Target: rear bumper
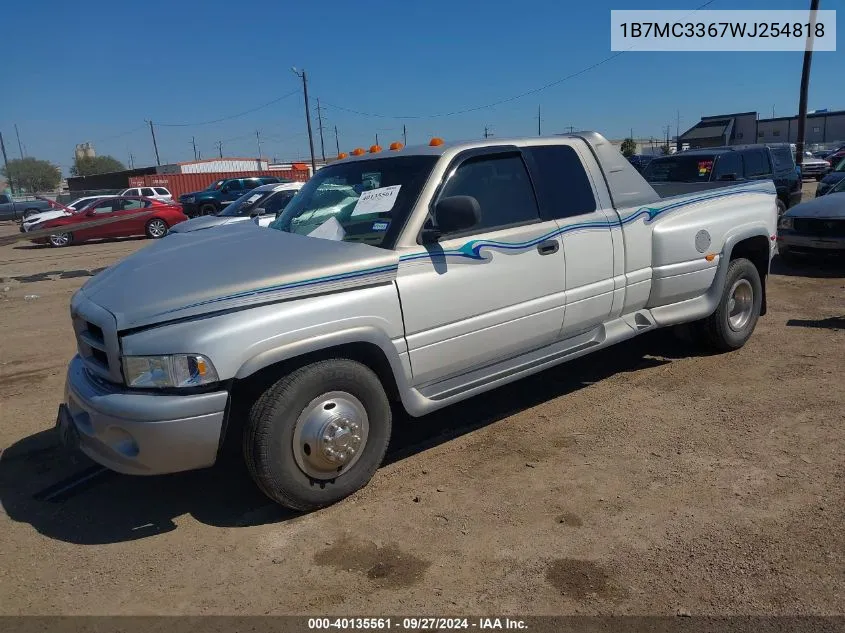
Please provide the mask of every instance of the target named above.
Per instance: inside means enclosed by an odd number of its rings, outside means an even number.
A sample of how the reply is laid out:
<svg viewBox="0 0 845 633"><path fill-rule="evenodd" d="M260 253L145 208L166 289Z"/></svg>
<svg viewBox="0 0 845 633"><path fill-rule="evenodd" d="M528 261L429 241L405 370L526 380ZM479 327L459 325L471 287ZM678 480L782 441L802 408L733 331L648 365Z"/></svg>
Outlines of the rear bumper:
<svg viewBox="0 0 845 633"><path fill-rule="evenodd" d="M108 468L121 473L139 475L155 475L197 469L212 466L216 460L228 398L227 391L190 395L163 395L131 391L93 379L84 368L82 360L77 354L69 365L65 390L65 401L80 449L93 460Z"/></svg>

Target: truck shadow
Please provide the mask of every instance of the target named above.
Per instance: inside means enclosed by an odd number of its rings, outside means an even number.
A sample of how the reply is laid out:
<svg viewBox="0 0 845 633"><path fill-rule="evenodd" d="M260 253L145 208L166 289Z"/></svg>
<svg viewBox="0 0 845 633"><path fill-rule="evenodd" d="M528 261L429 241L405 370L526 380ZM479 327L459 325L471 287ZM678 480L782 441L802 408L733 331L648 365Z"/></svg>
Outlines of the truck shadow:
<svg viewBox="0 0 845 633"><path fill-rule="evenodd" d="M845 278L845 258L839 257L817 257L797 258L787 263L779 256L772 260L770 271L772 275L812 278Z"/></svg>
<svg viewBox="0 0 845 633"><path fill-rule="evenodd" d="M202 523L218 527L242 527L287 521L300 515L271 503L254 485L240 459L232 452L211 469L171 475L150 477L123 476L101 468L79 453L70 453L61 446L57 433L51 428L22 439L0 453L0 502L5 513L14 521L27 523L45 536L70 543L88 545L124 542L150 537L177 529L176 518L188 513ZM403 412L394 415L394 432L385 463L400 461L544 402L561 397L617 373L646 370L697 353L665 331L659 331L570 362L419 419L411 419Z"/></svg>

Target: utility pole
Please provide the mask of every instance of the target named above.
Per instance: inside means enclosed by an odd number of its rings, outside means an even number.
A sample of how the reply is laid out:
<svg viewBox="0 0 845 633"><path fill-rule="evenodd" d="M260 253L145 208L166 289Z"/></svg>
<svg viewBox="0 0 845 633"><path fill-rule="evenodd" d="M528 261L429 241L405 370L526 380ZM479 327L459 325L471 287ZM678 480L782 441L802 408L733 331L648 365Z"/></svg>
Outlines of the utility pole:
<svg viewBox="0 0 845 633"><path fill-rule="evenodd" d="M300 73L294 66L291 70L302 79L303 86L304 100L306 119L310 150L312 170L312 176L316 171L316 165L314 153L313 138L310 115L310 109L307 90L307 78L305 69Z"/></svg>
<svg viewBox="0 0 845 633"><path fill-rule="evenodd" d="M676 138L675 136L676 144L676 150L679 151L681 150L680 143L680 135L679 131L680 121L680 117L679 110L676 110Z"/></svg>
<svg viewBox="0 0 845 633"><path fill-rule="evenodd" d="M772 110L772 117L774 120L775 116L775 106L773 103Z"/></svg>
<svg viewBox="0 0 845 633"><path fill-rule="evenodd" d="M492 136L492 135L488 126L485 126L484 129L484 138L486 139Z"/></svg>
<svg viewBox="0 0 845 633"><path fill-rule="evenodd" d="M407 137L406 126L407 125L403 124L403 145L406 146L407 146Z"/></svg>
<svg viewBox="0 0 845 633"><path fill-rule="evenodd" d="M154 128L152 120L150 120L149 123L150 128L155 152L156 160L157 165L160 166L160 161L155 134L154 132Z"/></svg>
<svg viewBox="0 0 845 633"><path fill-rule="evenodd" d="M25 156L25 155L20 138L19 132L17 124L14 124L15 132L16 132L17 140L19 147L19 152L22 160Z"/></svg>
<svg viewBox="0 0 845 633"><path fill-rule="evenodd" d="M541 129L541 105L538 104L537 125L538 123L538 136L542 136Z"/></svg>
<svg viewBox="0 0 845 633"><path fill-rule="evenodd" d="M810 15L810 28L808 33L806 49L804 55L800 88L798 122L798 127L796 143L796 162L799 168L802 167L805 141L805 132L807 113L807 97L812 58L812 48L818 9L819 5L819 0L811 0Z"/></svg>
<svg viewBox="0 0 845 633"><path fill-rule="evenodd" d="M569 134L575 133L574 132L574 126L570 126L572 125L568 126Z"/></svg>
<svg viewBox="0 0 845 633"><path fill-rule="evenodd" d="M196 148L195 138L196 137L192 136L192 143L194 155L194 159L198 161L197 146Z"/></svg>
<svg viewBox="0 0 845 633"><path fill-rule="evenodd" d="M334 128L334 132L336 140L336 146L338 155L340 154L339 141L337 126L335 124Z"/></svg>
<svg viewBox="0 0 845 633"><path fill-rule="evenodd" d="M218 141L216 144L217 148L218 148L219 156L222 160L223 156L222 149L222 141Z"/></svg>
<svg viewBox="0 0 845 633"><path fill-rule="evenodd" d="M14 185L12 177L8 169L8 161L6 151L5 144L3 140L2 132L0 132L0 150L2 150L2 154L4 162L5 170L9 183L9 187L14 195Z"/></svg>
<svg viewBox="0 0 845 633"><path fill-rule="evenodd" d="M379 144L378 134L376 131L375 136L375 143L377 147Z"/></svg>
<svg viewBox="0 0 845 633"><path fill-rule="evenodd" d="M256 130L256 135L258 151L258 157L259 161L260 161L262 154L261 149L260 134L258 130Z"/></svg>
<svg viewBox="0 0 845 633"><path fill-rule="evenodd" d="M323 132L323 128L319 98L317 98L317 104L318 124L320 136L321 150L322 158L325 163L326 160L325 153Z"/></svg>
<svg viewBox="0 0 845 633"><path fill-rule="evenodd" d="M129 167L130 169L134 169L134 156L130 150L129 155Z"/></svg>

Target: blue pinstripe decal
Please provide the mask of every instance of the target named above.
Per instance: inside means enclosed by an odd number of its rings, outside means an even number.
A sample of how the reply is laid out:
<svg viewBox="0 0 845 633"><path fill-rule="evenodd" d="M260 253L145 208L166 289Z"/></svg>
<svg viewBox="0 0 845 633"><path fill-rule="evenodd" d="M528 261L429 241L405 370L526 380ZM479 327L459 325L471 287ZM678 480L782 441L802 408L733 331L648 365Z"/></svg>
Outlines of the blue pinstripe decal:
<svg viewBox="0 0 845 633"><path fill-rule="evenodd" d="M580 230L601 229L610 229L630 224L644 217L647 225L664 213L704 201L750 193L773 193L772 188L751 187L739 190L716 192L691 199L675 202L662 207L643 207L618 221L600 220L565 225L536 238L522 242L501 242L493 240L472 240L455 249L445 250L439 253L424 251L400 255L399 263L444 257L452 257L477 261L487 261L488 257L481 255L481 248L496 249L506 251L515 251L526 250L555 237ZM383 266L296 281L240 292L187 305L160 313L163 314L241 298L259 296L271 293L392 272L397 272L398 263Z"/></svg>

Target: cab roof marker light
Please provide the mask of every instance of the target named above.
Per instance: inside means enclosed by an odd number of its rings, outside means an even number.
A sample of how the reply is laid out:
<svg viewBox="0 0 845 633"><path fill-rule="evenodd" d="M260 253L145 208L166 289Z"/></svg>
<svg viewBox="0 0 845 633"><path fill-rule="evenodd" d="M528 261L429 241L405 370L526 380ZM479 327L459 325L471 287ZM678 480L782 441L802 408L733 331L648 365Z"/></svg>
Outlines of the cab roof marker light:
<svg viewBox="0 0 845 633"><path fill-rule="evenodd" d="M382 147L379 145L373 145L372 147L371 145L369 152L372 153L377 153L382 151Z"/></svg>
<svg viewBox="0 0 845 633"><path fill-rule="evenodd" d="M429 146L430 146L434 147L442 145L444 143L443 139L442 139L438 137L435 137L430 140Z"/></svg>
<svg viewBox="0 0 845 633"><path fill-rule="evenodd" d="M342 152L338 154L337 158L338 160L342 160L348 157L348 154L344 152Z"/></svg>
<svg viewBox="0 0 845 633"><path fill-rule="evenodd" d="M393 151L397 151L403 149L404 145L400 142L393 142L389 147L389 149Z"/></svg>
<svg viewBox="0 0 845 633"><path fill-rule="evenodd" d="M356 156L360 156L366 153L364 149L359 147L352 150L351 155Z"/></svg>

